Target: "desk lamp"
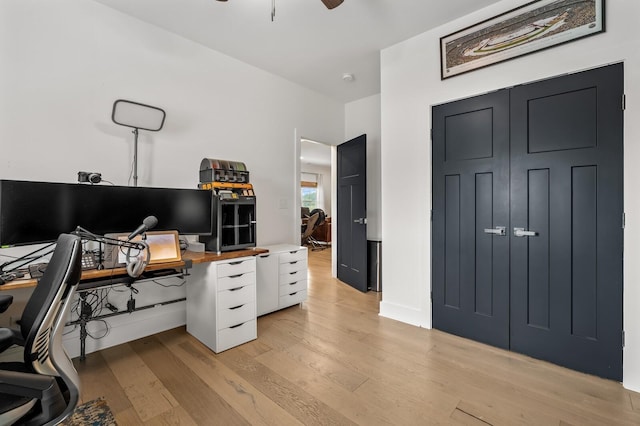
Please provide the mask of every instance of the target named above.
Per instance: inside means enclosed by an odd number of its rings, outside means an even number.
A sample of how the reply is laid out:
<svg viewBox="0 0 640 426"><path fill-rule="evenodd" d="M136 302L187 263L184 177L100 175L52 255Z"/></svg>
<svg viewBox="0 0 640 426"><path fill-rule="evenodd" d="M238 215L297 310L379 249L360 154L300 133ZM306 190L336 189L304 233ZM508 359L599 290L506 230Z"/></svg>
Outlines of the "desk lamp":
<svg viewBox="0 0 640 426"><path fill-rule="evenodd" d="M134 150L133 171L134 187L137 186L137 162L138 140L138 130L157 131L161 130L166 116L165 111L159 108L131 101L119 99L115 101L113 105L112 118L113 122L120 125L133 128L134 140Z"/></svg>

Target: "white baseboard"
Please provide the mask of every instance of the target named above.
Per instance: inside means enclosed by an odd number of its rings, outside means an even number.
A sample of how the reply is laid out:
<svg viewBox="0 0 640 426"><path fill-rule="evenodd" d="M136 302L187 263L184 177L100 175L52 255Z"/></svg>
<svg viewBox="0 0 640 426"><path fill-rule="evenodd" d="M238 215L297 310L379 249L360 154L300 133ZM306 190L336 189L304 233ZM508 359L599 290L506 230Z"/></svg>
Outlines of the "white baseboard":
<svg viewBox="0 0 640 426"><path fill-rule="evenodd" d="M629 379L625 380L623 378L622 386L628 390L640 393L640 382L634 381Z"/></svg>
<svg viewBox="0 0 640 426"><path fill-rule="evenodd" d="M100 338L87 337L85 349L86 354L114 346L157 333L181 326L186 325L186 303L183 301L167 305L163 305L129 314L124 314L105 319L108 325L108 333L104 336L106 329L103 321L92 321L86 326L89 332L96 337L105 336ZM67 327L68 334L63 337L63 343L68 355L72 358L80 356L80 330L78 325L75 329Z"/></svg>
<svg viewBox="0 0 640 426"><path fill-rule="evenodd" d="M383 300L380 303L380 310L379 314L380 316L392 319L412 325L424 328L431 329L431 321L430 314L421 310L405 306L390 303Z"/></svg>

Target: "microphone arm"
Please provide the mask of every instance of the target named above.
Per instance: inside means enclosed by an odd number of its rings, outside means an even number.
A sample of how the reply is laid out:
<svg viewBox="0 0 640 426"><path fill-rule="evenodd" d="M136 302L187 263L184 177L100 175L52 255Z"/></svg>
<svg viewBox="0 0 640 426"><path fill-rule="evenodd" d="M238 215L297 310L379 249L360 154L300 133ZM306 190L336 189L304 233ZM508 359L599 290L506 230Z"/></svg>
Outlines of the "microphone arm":
<svg viewBox="0 0 640 426"><path fill-rule="evenodd" d="M11 272L22 267L23 266L47 255L53 252L53 249L47 252L43 253L38 253L53 246L55 242L42 247L35 250L20 257L13 259L2 264L0 264L0 274L5 273ZM20 261L24 261L24 262L9 269L4 269L9 266ZM38 256L34 255L38 254Z"/></svg>
<svg viewBox="0 0 640 426"><path fill-rule="evenodd" d="M113 245L121 247L130 248L140 250L144 250L145 246L143 243L134 241L126 240L122 240L104 236L95 234L78 225L72 234L79 236L83 239L100 243L107 245Z"/></svg>

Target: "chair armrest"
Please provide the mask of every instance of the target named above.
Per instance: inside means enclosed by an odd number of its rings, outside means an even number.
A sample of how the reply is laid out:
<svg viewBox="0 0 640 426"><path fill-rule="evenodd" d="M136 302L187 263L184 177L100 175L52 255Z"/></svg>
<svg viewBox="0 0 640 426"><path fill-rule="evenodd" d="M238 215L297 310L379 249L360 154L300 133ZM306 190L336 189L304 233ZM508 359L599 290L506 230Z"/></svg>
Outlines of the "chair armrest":
<svg viewBox="0 0 640 426"><path fill-rule="evenodd" d="M13 295L0 295L0 313L6 311L12 303L13 301Z"/></svg>
<svg viewBox="0 0 640 426"><path fill-rule="evenodd" d="M4 351L10 347L15 344L20 346L24 346L24 340L22 336L18 330L14 330L9 328L0 328L0 352Z"/></svg>
<svg viewBox="0 0 640 426"><path fill-rule="evenodd" d="M0 393L39 400L40 412L32 416L29 420L28 424L57 424L62 420L67 417L74 407L69 407L62 393L55 377L31 373L4 370L0 370ZM54 422L50 421L56 419Z"/></svg>
<svg viewBox="0 0 640 426"><path fill-rule="evenodd" d="M43 396L51 392L60 392L55 377L37 374L4 370L0 370L0 393L15 395L32 398L43 399Z"/></svg>

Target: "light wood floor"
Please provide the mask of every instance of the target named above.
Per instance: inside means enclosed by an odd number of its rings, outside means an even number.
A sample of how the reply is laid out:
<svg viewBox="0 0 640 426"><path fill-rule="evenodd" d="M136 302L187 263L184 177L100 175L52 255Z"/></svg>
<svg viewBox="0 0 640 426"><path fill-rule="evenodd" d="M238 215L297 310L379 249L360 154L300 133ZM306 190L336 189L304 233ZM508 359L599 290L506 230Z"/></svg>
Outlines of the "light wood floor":
<svg viewBox="0 0 640 426"><path fill-rule="evenodd" d="M593 377L436 331L418 328L377 316L380 296L373 292L363 294L330 277L330 251L310 252L309 299L304 304L262 317L258 321L258 340L216 355L180 328L90 354L85 362L75 362L83 382L83 401L104 397L114 413L119 425L159 424L212 425L258 424L275 425L305 424L338 425L358 424L367 425L491 424L580 425L640 424L640 394L627 391L618 383Z"/></svg>

